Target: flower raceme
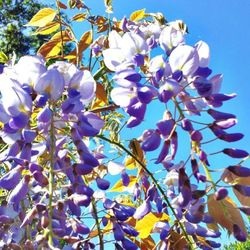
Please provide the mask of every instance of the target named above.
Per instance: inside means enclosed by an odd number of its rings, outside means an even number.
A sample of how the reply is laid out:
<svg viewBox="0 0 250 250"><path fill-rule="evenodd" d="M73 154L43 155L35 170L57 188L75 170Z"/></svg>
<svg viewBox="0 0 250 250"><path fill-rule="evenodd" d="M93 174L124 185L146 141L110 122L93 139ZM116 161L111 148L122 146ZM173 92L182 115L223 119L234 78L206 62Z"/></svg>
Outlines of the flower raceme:
<svg viewBox="0 0 250 250"><path fill-rule="evenodd" d="M229 146L215 153L204 145L220 140L233 143L242 139L244 134L227 132L237 123L236 115L216 110L237 95L221 93L222 75L213 75L209 65L210 51L208 44L201 40L192 46L186 43L187 28L181 20L167 23L160 13L143 13L144 20L123 18L120 22L113 20L106 23L109 32L100 31L100 36L90 45L84 34L86 45L90 46L91 57L83 60L80 54L74 59L74 53L82 52L82 41L78 43L79 47L68 56L63 55L52 64L48 56L28 55L21 57L17 63L7 63L1 68L0 81L0 128L1 144L0 163L2 168L0 182L3 195L0 211L0 246L19 249L19 245L26 249L98 249L111 248L132 250L146 247L175 248L175 242L182 242L183 249L209 249L220 248L220 244L211 239L220 237L218 224L240 241L246 241L247 233L241 212L249 215L249 205L246 201L250 194L249 183L250 169L241 165L249 156L248 151ZM153 122L154 116L148 114L149 106L156 102L160 110L164 109L162 119L154 121L155 126L145 129L137 139L127 138L124 143L122 129L129 133L130 129L146 123L149 116ZM213 155L241 159L240 163L227 166L217 182L213 181L214 160ZM105 18L88 16L85 20L100 29L100 22L105 22ZM223 183L231 186L239 202L234 203ZM120 118L127 119L122 127ZM71 38L65 37L62 44ZM183 150L186 144L189 150ZM232 215L228 221L227 214ZM154 242L159 237L159 243Z"/></svg>

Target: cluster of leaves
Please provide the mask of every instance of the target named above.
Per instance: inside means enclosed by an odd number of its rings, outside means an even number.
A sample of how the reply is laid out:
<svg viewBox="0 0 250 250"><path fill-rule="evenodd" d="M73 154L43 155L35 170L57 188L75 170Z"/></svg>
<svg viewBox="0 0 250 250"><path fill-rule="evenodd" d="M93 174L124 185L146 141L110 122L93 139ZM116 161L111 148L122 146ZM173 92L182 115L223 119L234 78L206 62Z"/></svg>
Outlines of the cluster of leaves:
<svg viewBox="0 0 250 250"><path fill-rule="evenodd" d="M0 160L1 166L0 247L19 249L97 249L112 248L129 250L142 249L208 249L220 248L221 244L212 239L220 237L220 227L224 228L239 241L247 241L247 233L243 213L250 216L250 169L241 165L250 157L246 150L227 147L215 153L209 153L206 145L218 140L233 143L243 138L243 134L225 132L237 123L235 115L215 110L236 95L220 94L222 75L211 76L212 71L209 67L210 50L207 44L201 40L192 46L186 44L187 26L181 21L167 22L162 14L146 13L144 9L136 11L127 18L120 20L92 14L90 9L80 0L70 0L67 4L56 0L57 9L45 8L38 11L25 26L36 27L35 34L52 36L37 51L38 55L21 57L17 63L3 54L5 64L1 70L0 129L1 143ZM126 127L127 131L144 123L147 108L153 101L164 107L162 119L156 122L155 128L149 128L137 139L127 137L125 142L121 132ZM242 159L236 164L224 167L217 181L213 181L212 155ZM79 12L71 18L72 22L83 22L91 28L78 39L73 30L61 14L61 10L67 11L69 7ZM182 134L186 138L185 145L190 148L188 155L181 154L181 162L177 157ZM238 199L238 205L230 198L226 185L231 188ZM107 13L112 13L112 0L105 3ZM154 152L155 163L148 160ZM64 48L69 45L71 50L65 53Z"/></svg>

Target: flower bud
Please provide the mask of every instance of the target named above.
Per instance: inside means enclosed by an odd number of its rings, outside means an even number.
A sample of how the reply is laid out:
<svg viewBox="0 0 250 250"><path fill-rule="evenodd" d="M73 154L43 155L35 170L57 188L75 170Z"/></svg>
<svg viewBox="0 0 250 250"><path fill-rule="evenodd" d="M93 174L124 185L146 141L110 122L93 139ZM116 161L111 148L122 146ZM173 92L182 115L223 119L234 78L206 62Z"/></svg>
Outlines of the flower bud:
<svg viewBox="0 0 250 250"><path fill-rule="evenodd" d="M228 195L228 191L227 189L222 187L223 188L220 188L215 192L214 197L216 201L217 199L217 201L225 199Z"/></svg>

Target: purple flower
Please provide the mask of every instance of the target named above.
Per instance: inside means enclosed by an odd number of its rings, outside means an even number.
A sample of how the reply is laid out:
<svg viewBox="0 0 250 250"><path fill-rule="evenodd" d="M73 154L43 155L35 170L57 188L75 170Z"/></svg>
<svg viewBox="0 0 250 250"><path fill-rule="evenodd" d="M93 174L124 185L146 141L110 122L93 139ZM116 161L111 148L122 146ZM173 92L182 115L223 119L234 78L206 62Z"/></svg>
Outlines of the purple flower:
<svg viewBox="0 0 250 250"><path fill-rule="evenodd" d="M220 188L215 192L214 197L215 195L215 200L221 200L225 199L228 195L228 190L222 187L223 188Z"/></svg>
<svg viewBox="0 0 250 250"><path fill-rule="evenodd" d="M141 219L150 212L151 212L151 205L149 200L148 199L144 201L143 202L136 210L133 216L134 218L139 220Z"/></svg>
<svg viewBox="0 0 250 250"><path fill-rule="evenodd" d="M227 155L233 158L243 158L249 156L248 152L247 152L243 150L232 148L224 148L222 152Z"/></svg>
<svg viewBox="0 0 250 250"><path fill-rule="evenodd" d="M102 190L107 190L109 188L110 184L110 182L104 179L98 178L97 177L96 182L98 187Z"/></svg>
<svg viewBox="0 0 250 250"><path fill-rule="evenodd" d="M64 84L64 79L57 69L53 68L51 68L43 74L41 76L34 86L35 91L39 94L44 95L42 94L47 94L52 100L56 100L60 98L63 92L65 83Z"/></svg>
<svg viewBox="0 0 250 250"><path fill-rule="evenodd" d="M171 69L173 73L178 70L181 70L184 76L192 75L198 68L199 64L199 56L196 49L188 45L179 45L179 46L175 48L172 52L169 57L169 62Z"/></svg>
<svg viewBox="0 0 250 250"><path fill-rule="evenodd" d="M209 109L208 112L208 114L212 116L214 119L218 121L219 120L225 120L229 119L236 118L236 116L232 114L228 113L226 113L218 111L211 109Z"/></svg>
<svg viewBox="0 0 250 250"><path fill-rule="evenodd" d="M18 117L20 113L28 114L31 110L32 106L32 100L29 94L23 90L19 82L9 78L5 74L1 74L0 77L0 81L3 83L0 85L1 99L1 103L4 110L7 114L11 116Z"/></svg>
<svg viewBox="0 0 250 250"><path fill-rule="evenodd" d="M171 26L166 26L162 31L159 38L159 43L162 49L166 51L165 52L169 54L171 50L179 45L184 43L184 34L182 30L177 26L179 25L169 25Z"/></svg>
<svg viewBox="0 0 250 250"><path fill-rule="evenodd" d="M93 77L89 71L87 70L83 70L85 71L77 71L72 77L69 84L69 88L72 89L77 90L80 94L80 99L83 105L87 105L94 99L95 95L96 87L96 83Z"/></svg>
<svg viewBox="0 0 250 250"><path fill-rule="evenodd" d="M138 246L133 242L125 238L122 240L122 245L124 249L131 250L137 250L138 248Z"/></svg>
<svg viewBox="0 0 250 250"><path fill-rule="evenodd" d="M234 185L233 186L234 190L235 189L240 193L245 196L249 197L250 195L250 186L245 186L238 184Z"/></svg>
<svg viewBox="0 0 250 250"><path fill-rule="evenodd" d="M250 175L250 170L249 168L238 165L234 165L236 166L229 166L227 169L234 174L240 177L249 177Z"/></svg>
<svg viewBox="0 0 250 250"><path fill-rule="evenodd" d="M45 61L41 56L33 56L28 55L21 57L18 62L14 67L15 72L17 73L18 81L22 84L26 84L32 86L32 84L36 84L38 81L41 75L46 72Z"/></svg>
<svg viewBox="0 0 250 250"><path fill-rule="evenodd" d="M24 199L26 195L29 191L29 186L30 176L26 175L25 175L21 181L13 190L8 198L8 203L13 203L17 205L21 202L20 201Z"/></svg>
<svg viewBox="0 0 250 250"><path fill-rule="evenodd" d="M19 165L19 166L16 167L12 169L4 175L1 177L0 182L0 187L9 190L11 190L16 187L16 185L20 182L21 176L21 172L23 169L23 167Z"/></svg>
<svg viewBox="0 0 250 250"><path fill-rule="evenodd" d="M241 230L241 228L236 224L234 224L233 227L233 232L234 236L238 241L245 242L247 239L247 234Z"/></svg>
<svg viewBox="0 0 250 250"><path fill-rule="evenodd" d="M149 130L144 131L144 132L142 136L142 143L141 148L145 151L152 151L156 150L159 146L161 142L161 139L159 133L155 130L151 130L153 129Z"/></svg>
<svg viewBox="0 0 250 250"><path fill-rule="evenodd" d="M128 88L136 86L136 84L140 82L141 78L141 75L134 70L135 69L129 68L128 69L124 69L117 72L113 78L119 86L123 87Z"/></svg>

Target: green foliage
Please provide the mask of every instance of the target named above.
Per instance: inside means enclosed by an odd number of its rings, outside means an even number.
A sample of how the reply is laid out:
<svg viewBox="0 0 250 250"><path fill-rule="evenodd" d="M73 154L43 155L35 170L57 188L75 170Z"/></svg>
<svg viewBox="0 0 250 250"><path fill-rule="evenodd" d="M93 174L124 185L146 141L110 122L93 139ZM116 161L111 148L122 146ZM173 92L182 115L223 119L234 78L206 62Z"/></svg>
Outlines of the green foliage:
<svg viewBox="0 0 250 250"><path fill-rule="evenodd" d="M237 243L239 242L231 243L231 244L224 247L224 250L250 250L250 240L248 241L247 241L243 243Z"/></svg>
<svg viewBox="0 0 250 250"><path fill-rule="evenodd" d="M18 58L22 55L28 54L28 52L36 52L39 47L46 41L47 37L39 35L34 36L30 35L33 29L23 26L41 9L46 6L35 0L0 0L0 10L1 8L0 17L0 46L1 50L8 56L15 52Z"/></svg>

